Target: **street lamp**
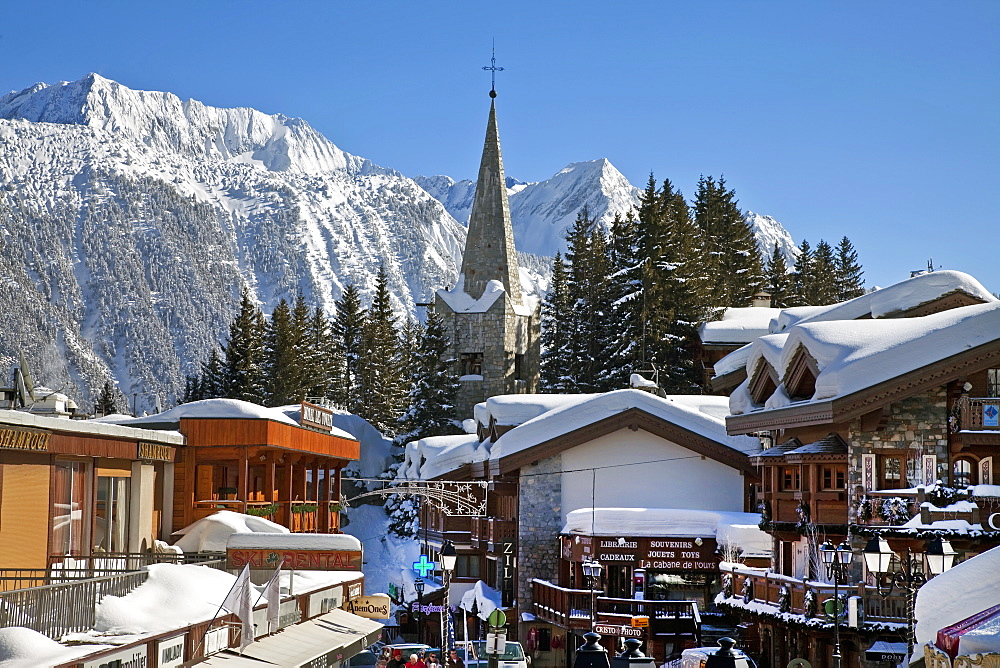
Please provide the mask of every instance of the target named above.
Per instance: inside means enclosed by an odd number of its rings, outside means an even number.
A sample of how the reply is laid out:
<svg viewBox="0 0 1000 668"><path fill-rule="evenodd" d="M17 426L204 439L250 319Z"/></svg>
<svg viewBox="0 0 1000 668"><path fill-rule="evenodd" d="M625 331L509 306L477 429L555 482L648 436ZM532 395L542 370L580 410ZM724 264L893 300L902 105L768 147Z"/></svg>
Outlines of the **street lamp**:
<svg viewBox="0 0 1000 668"><path fill-rule="evenodd" d="M834 584L834 601L833 605L834 627L834 643L833 664L834 668L840 668L842 658L839 632L840 620L842 610L839 595L839 585L842 580L846 583L849 568L853 557L853 553L849 544L845 541L835 547L830 541L826 541L819 548L822 559L826 569L827 577L832 579Z"/></svg>
<svg viewBox="0 0 1000 668"><path fill-rule="evenodd" d="M585 561L581 564L584 575L587 577L591 595L590 615L591 621L591 630L593 630L596 619L596 584L602 573L602 564L596 560Z"/></svg>
<svg viewBox="0 0 1000 668"><path fill-rule="evenodd" d="M886 541L876 534L868 542L864 550L866 565L880 595L884 598L888 597L896 587L905 592L907 597L907 657L912 655L914 643L914 621L913 616L916 592L928 580L921 563L921 555L926 562L926 569L932 576L941 574L953 565L956 553L948 541L938 536L926 540L924 554L913 554L907 546L905 559L900 555L895 555ZM899 570L893 572L890 569L894 555L900 562Z"/></svg>
<svg viewBox="0 0 1000 668"><path fill-rule="evenodd" d="M442 638L441 649L445 668L450 666L450 645L448 632L450 616L450 581L457 562L457 552L451 540L446 540L440 553L441 566L443 573L444 595L443 608L441 613L442 625Z"/></svg>
<svg viewBox="0 0 1000 668"><path fill-rule="evenodd" d="M417 608L417 615L416 615L418 630L417 641L418 643L422 642L421 604L420 600L423 594L425 586L425 581L419 577L414 580L414 586L417 596L416 606Z"/></svg>

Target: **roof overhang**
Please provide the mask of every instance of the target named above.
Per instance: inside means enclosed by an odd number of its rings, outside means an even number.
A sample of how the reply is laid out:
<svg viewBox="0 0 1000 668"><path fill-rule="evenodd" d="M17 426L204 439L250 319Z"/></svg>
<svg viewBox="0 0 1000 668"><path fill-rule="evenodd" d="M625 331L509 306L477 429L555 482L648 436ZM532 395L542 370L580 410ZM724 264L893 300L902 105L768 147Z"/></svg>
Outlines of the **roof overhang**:
<svg viewBox="0 0 1000 668"><path fill-rule="evenodd" d="M640 429L675 443L696 453L732 467L750 475L757 475L748 455L700 434L691 431L636 407L632 407L624 411L578 428L519 451L488 461L488 474L495 476L510 473L539 460L556 455L570 448L626 428L636 431Z"/></svg>
<svg viewBox="0 0 1000 668"><path fill-rule="evenodd" d="M728 416L726 420L727 432L732 435L745 434L760 431L844 422L862 416L886 405L966 376L975 371L1000 365L1000 340L994 340L845 396L819 401L807 401L777 409L755 411L745 414Z"/></svg>

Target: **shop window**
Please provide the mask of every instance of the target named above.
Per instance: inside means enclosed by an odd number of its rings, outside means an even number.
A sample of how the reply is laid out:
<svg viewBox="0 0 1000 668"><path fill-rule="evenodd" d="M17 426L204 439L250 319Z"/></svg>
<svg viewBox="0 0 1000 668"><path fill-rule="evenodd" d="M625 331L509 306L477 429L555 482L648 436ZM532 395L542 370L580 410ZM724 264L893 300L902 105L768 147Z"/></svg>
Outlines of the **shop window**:
<svg viewBox="0 0 1000 668"><path fill-rule="evenodd" d="M128 552L129 498L129 489L130 477L97 476L97 497L96 518L94 530L94 552Z"/></svg>
<svg viewBox="0 0 1000 668"><path fill-rule="evenodd" d="M796 491L800 489L800 474L799 467L795 466L781 468L780 483L780 488L784 491Z"/></svg>
<svg viewBox="0 0 1000 668"><path fill-rule="evenodd" d="M462 353L460 361L461 368L460 375L482 375L483 359L483 352L475 353Z"/></svg>
<svg viewBox="0 0 1000 668"><path fill-rule="evenodd" d="M965 487L971 485L976 484L975 475L975 467L973 462L965 458L954 460L952 472L952 485L956 487Z"/></svg>
<svg viewBox="0 0 1000 668"><path fill-rule="evenodd" d="M822 488L825 490L843 490L846 486L846 471L844 467L840 466L822 466Z"/></svg>
<svg viewBox="0 0 1000 668"><path fill-rule="evenodd" d="M85 523L83 518L88 517L86 499L86 488L87 466L84 462L70 461L56 461L52 475L52 505L50 509L51 543L52 553L63 555L83 555Z"/></svg>

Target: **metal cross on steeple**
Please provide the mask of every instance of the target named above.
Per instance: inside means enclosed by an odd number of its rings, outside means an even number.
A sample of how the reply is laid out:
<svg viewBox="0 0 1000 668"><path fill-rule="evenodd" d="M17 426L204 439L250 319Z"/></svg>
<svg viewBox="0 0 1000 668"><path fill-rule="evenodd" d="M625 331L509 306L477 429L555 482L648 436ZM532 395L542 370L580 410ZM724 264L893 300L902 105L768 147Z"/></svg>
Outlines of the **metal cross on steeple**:
<svg viewBox="0 0 1000 668"><path fill-rule="evenodd" d="M495 73L498 71L503 71L504 67L497 67L495 64L495 42L492 51L491 62L491 66L483 66L483 69L491 72L491 85L490 98L496 98L495 83Z"/></svg>

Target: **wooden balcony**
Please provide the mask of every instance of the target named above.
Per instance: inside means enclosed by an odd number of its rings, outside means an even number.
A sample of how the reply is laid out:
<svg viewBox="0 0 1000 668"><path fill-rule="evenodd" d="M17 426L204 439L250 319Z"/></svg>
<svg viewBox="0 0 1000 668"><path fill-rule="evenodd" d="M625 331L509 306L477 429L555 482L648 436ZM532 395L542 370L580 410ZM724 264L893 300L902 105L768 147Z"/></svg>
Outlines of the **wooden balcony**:
<svg viewBox="0 0 1000 668"><path fill-rule="evenodd" d="M471 517L470 539L474 547L483 548L500 543L516 542L517 532L517 526L516 521L489 517Z"/></svg>
<svg viewBox="0 0 1000 668"><path fill-rule="evenodd" d="M1000 426L984 424L984 408L988 406L1000 406L1000 398L983 398L961 397L958 401L960 412L960 420L959 429L966 431L980 431L995 430L1000 431Z"/></svg>
<svg viewBox="0 0 1000 668"><path fill-rule="evenodd" d="M651 634L691 635L700 638L701 618L697 603L692 601L646 601L606 597L590 590L564 588L536 578L532 583L533 614L538 618L567 629L581 631L590 630L592 623L615 625L628 625L633 616L648 616L650 620L650 630ZM592 600L596 613L596 619L591 619Z"/></svg>
<svg viewBox="0 0 1000 668"><path fill-rule="evenodd" d="M800 522L799 508L802 503L808 507L810 522L818 524L848 524L848 506L846 490L823 490L814 492L804 491L788 491L768 493L764 495L765 500L770 500L772 511L772 521L784 523L796 523Z"/></svg>
<svg viewBox="0 0 1000 668"><path fill-rule="evenodd" d="M739 597L746 591L746 581L752 581L752 595L749 601L773 606L775 613L782 611L783 598L787 597L787 612L812 617L823 617L822 602L834 597L834 584L805 582L792 577L770 572L762 573L722 567L723 572L732 574L734 596ZM861 596L866 620L872 621L906 623L906 596L896 592L884 599L875 588L862 583L850 583L839 585L839 594L846 597ZM810 610L806 604L808 597L816 602Z"/></svg>

